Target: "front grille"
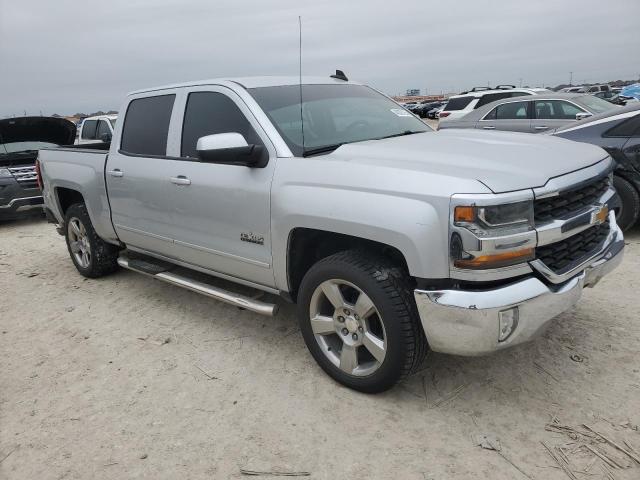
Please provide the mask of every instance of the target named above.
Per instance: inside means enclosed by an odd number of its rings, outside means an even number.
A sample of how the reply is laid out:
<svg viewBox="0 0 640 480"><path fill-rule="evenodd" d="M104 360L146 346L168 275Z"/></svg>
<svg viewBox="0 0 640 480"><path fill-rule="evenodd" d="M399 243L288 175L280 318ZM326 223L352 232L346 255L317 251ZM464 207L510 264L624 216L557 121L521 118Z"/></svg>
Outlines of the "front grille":
<svg viewBox="0 0 640 480"><path fill-rule="evenodd" d="M35 168L35 164L30 166L26 166L10 167L8 169L21 186L26 189L37 188L37 178Z"/></svg>
<svg viewBox="0 0 640 480"><path fill-rule="evenodd" d="M536 248L536 258L541 260L544 264L556 273L560 273L567 267L573 264L580 263L580 260L587 257L599 248L605 240L610 230L609 220L601 224L593 226L562 241Z"/></svg>
<svg viewBox="0 0 640 480"><path fill-rule="evenodd" d="M535 200L534 207L534 218L536 224L543 224L556 219L560 219L575 213L584 208L597 204L600 198L606 191L609 187L609 181L608 177L603 177L585 186L564 191L556 196Z"/></svg>

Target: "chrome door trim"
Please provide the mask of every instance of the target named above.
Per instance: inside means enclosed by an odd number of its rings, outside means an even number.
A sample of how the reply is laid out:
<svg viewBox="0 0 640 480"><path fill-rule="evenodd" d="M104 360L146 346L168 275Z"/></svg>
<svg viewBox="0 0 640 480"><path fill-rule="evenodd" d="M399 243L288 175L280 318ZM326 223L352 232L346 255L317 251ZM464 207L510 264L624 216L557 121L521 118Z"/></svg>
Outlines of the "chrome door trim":
<svg viewBox="0 0 640 480"><path fill-rule="evenodd" d="M225 274L170 257L136 247L127 245L127 249L132 251L150 256L180 266L236 283L277 295L281 295L281 291L277 289Z"/></svg>
<svg viewBox="0 0 640 480"><path fill-rule="evenodd" d="M209 248L202 246L189 243L178 240L174 240L174 243L177 245L183 246L197 250L216 255L228 258L246 263L268 269L271 265L269 263L263 262L232 254Z"/></svg>
<svg viewBox="0 0 640 480"><path fill-rule="evenodd" d="M173 243L173 239L167 237L152 233L118 224L113 224L116 228L120 229L134 233L147 236L164 241L169 243Z"/></svg>

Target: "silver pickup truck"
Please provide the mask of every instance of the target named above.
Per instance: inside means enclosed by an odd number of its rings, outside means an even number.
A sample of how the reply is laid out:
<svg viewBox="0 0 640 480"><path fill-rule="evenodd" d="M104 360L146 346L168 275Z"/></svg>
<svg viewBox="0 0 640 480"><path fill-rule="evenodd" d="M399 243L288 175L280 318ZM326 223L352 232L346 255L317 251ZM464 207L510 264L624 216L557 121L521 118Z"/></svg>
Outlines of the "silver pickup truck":
<svg viewBox="0 0 640 480"><path fill-rule="evenodd" d="M301 333L313 357L330 376L347 386L367 393L385 390L419 367L427 350L463 355L487 354L534 338L557 316L577 303L584 287L591 286L621 262L624 242L614 216L617 198L611 182L611 160L601 148L555 138L511 133L463 131L436 132L390 99L371 88L339 77L327 78L245 78L203 81L136 91L127 97L108 152L100 146L40 150L39 165L46 207L66 240L72 261L83 276L98 277L124 267L258 313L273 315L278 305L220 287L211 275L276 295L298 304Z"/></svg>

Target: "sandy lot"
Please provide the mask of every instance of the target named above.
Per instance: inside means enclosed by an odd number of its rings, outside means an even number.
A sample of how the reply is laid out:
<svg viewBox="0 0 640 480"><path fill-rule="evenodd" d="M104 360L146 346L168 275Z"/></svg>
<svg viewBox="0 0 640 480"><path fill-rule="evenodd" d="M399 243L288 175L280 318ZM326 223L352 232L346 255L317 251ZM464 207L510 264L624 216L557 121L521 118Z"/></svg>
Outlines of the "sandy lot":
<svg viewBox="0 0 640 480"><path fill-rule="evenodd" d="M314 364L300 336L293 307L285 305L277 318L264 318L125 270L100 280L85 280L74 270L62 238L42 220L29 220L0 224L0 479L244 478L240 470L308 472L313 479L571 479L545 449L545 444L577 479L640 479L640 465L580 425L586 424L640 459L640 302L640 228L629 234L625 260L620 268L585 295L576 309L559 317L547 334L533 343L486 358L462 358L430 353L421 373L386 394L370 396L353 392L333 382ZM476 445L479 434L489 437L484 446L500 448L500 452ZM601 460L585 444L611 462L609 478ZM562 434L564 424L582 433Z"/></svg>

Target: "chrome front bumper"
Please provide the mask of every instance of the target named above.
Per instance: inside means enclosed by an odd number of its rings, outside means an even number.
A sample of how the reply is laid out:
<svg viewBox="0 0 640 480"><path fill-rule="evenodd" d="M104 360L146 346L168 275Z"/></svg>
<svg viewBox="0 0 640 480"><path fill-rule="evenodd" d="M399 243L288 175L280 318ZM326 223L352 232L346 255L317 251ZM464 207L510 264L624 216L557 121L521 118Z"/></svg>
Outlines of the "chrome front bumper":
<svg viewBox="0 0 640 480"><path fill-rule="evenodd" d="M618 266L622 260L624 244L622 233L616 225L615 237L604 250L578 273L561 285L548 285L534 276L493 290L415 290L414 294L423 327L431 349L438 352L469 356L486 354L533 339L544 331L555 317L571 308L580 298L584 288L594 286L600 279ZM514 307L518 307L518 320L510 335L503 341L499 341L499 313Z"/></svg>

